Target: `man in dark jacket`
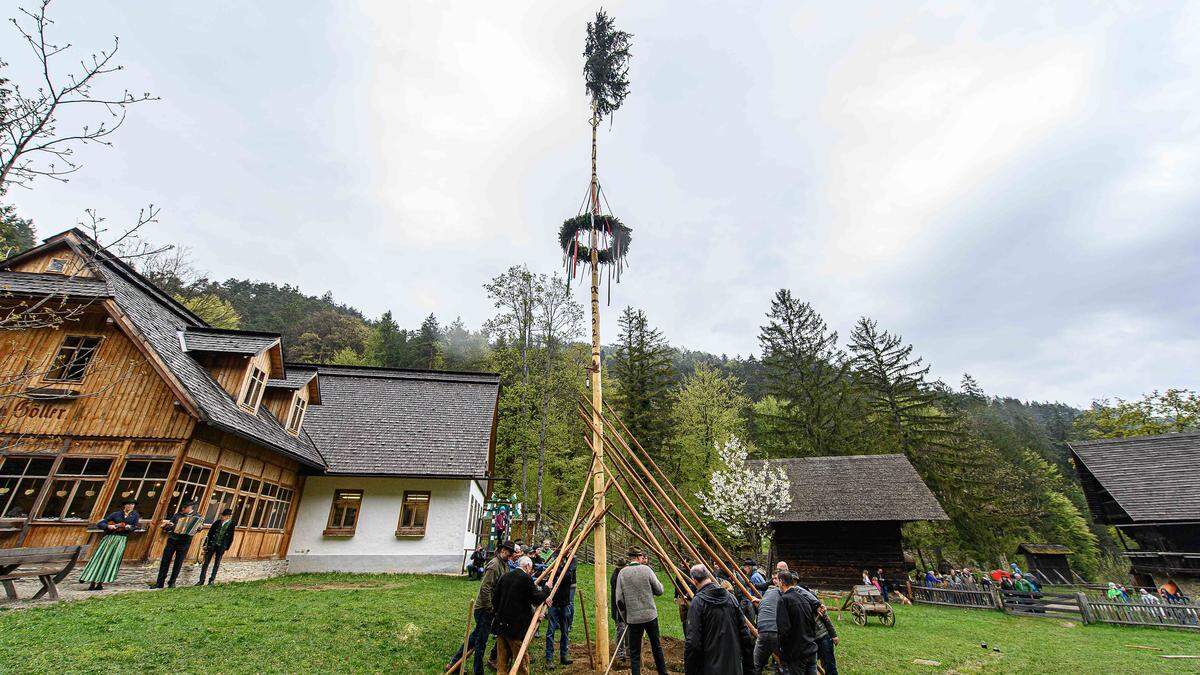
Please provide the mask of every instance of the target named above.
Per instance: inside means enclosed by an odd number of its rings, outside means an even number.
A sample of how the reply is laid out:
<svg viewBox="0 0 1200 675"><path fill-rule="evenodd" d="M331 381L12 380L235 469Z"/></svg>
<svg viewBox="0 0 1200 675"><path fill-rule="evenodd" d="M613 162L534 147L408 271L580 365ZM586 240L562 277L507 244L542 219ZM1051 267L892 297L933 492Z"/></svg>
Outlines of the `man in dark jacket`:
<svg viewBox="0 0 1200 675"><path fill-rule="evenodd" d="M168 519L164 519L161 524L163 531L168 532L161 560L158 576L154 587L161 589L165 585L174 588L182 566L193 537L203 525L203 519L194 510L196 500L189 500L182 503L181 510ZM170 573L168 581L168 570Z"/></svg>
<svg viewBox="0 0 1200 675"><path fill-rule="evenodd" d="M627 628L624 614L619 610L616 595L616 586L619 574L625 568L626 560L621 560L615 566L610 576L609 585L609 608L611 617L615 624L615 634L617 638L617 644L614 659L628 659Z"/></svg>
<svg viewBox="0 0 1200 675"><path fill-rule="evenodd" d="M232 546L235 526L232 520L233 510L225 507L221 512L219 518L211 524L204 542L204 555L199 577L196 585L204 585L206 573L210 562L212 563L212 572L207 582L210 586L214 583L221 560L225 552Z"/></svg>
<svg viewBox="0 0 1200 675"><path fill-rule="evenodd" d="M492 604L495 612L492 627L497 637L497 673L509 673L526 632L534 618L534 606L545 601L548 605L551 599L548 586L538 586L532 577L533 561L527 556L523 556L517 562L518 568L507 573L497 582L493 593ZM528 652L517 666L517 673L528 674Z"/></svg>
<svg viewBox="0 0 1200 675"><path fill-rule="evenodd" d="M778 604L776 620L780 646L785 663L786 670L793 675L817 675L816 657L817 653L816 632L817 613L819 604L809 600L795 585L793 576L789 573L778 574L782 593Z"/></svg>
<svg viewBox="0 0 1200 675"><path fill-rule="evenodd" d="M496 555L485 564L473 611L474 627L467 646L474 649L474 675L484 675L485 654L491 630L493 615L493 593L496 583L508 570L507 562L513 551L515 545L510 541L505 541L497 547ZM450 664L457 662L462 655L462 646L451 659Z"/></svg>
<svg viewBox="0 0 1200 675"><path fill-rule="evenodd" d="M754 642L733 596L713 580L707 568L701 564L690 568L689 577L696 582L698 589L690 605L684 649L684 665L686 675L741 675L753 672L753 652Z"/></svg>
<svg viewBox="0 0 1200 675"><path fill-rule="evenodd" d="M576 563L573 557L565 570L559 573L563 577L552 599L550 607L547 612L549 623L546 634L545 653L547 669L553 668L554 642L555 632L559 631L560 664L569 665L572 661L569 657L569 636L573 620L573 601L576 588Z"/></svg>

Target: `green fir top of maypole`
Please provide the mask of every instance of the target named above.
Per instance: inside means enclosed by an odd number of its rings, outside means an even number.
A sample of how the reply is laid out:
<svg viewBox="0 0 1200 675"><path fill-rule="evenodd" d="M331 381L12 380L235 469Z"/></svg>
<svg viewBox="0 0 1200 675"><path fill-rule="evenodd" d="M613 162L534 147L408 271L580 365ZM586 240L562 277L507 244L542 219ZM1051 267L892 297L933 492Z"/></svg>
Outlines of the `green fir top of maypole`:
<svg viewBox="0 0 1200 675"><path fill-rule="evenodd" d="M622 104L629 90L628 63L631 56L630 49L632 34L616 29L614 21L602 9L597 12L595 21L587 24L587 37L583 54L585 58L584 71L586 90L592 100L592 107L598 117L610 117Z"/></svg>

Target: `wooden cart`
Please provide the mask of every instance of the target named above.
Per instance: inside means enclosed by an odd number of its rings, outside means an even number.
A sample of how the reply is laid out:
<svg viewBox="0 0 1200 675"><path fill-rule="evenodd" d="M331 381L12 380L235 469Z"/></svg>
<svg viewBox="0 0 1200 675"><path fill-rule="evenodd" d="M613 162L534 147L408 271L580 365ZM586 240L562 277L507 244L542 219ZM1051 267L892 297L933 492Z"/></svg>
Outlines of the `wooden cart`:
<svg viewBox="0 0 1200 675"><path fill-rule="evenodd" d="M883 600L881 591L873 585L856 585L842 604L841 610L849 608L854 622L861 626L865 626L871 616L877 616L882 624L889 627L895 625L895 615L891 605Z"/></svg>

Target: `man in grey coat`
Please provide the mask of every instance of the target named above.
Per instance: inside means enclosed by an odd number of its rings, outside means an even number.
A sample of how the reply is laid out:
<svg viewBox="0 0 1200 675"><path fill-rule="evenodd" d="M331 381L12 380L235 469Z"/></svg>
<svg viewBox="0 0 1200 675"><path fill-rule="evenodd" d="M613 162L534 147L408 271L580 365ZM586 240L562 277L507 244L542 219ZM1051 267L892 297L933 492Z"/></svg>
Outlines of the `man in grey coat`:
<svg viewBox="0 0 1200 675"><path fill-rule="evenodd" d="M642 635L648 636L658 675L667 675L664 655L661 647L655 597L663 594L664 588L654 572L647 564L647 557L643 552L635 550L628 553L630 563L618 574L615 593L618 610L624 615L627 629L631 675L640 675Z"/></svg>

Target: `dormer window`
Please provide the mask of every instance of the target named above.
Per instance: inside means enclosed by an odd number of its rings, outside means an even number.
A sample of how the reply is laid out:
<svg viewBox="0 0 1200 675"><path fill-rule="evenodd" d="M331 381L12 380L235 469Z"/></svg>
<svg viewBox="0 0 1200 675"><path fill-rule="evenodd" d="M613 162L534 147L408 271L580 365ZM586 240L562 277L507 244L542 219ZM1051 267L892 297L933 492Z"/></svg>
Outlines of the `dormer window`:
<svg viewBox="0 0 1200 675"><path fill-rule="evenodd" d="M83 380L86 370L101 342L101 338L93 336L75 336L65 337L45 376L46 381L78 383Z"/></svg>
<svg viewBox="0 0 1200 675"><path fill-rule="evenodd" d="M297 395L295 395L287 425L287 432L294 434L298 434L300 428L308 405L306 400Z"/></svg>
<svg viewBox="0 0 1200 675"><path fill-rule="evenodd" d="M241 399L240 405L252 411L256 411L263 395L267 378L267 374L261 369L256 366L252 368L251 373Z"/></svg>
<svg viewBox="0 0 1200 675"><path fill-rule="evenodd" d="M45 270L48 273L65 274L68 260L61 258L51 258Z"/></svg>

